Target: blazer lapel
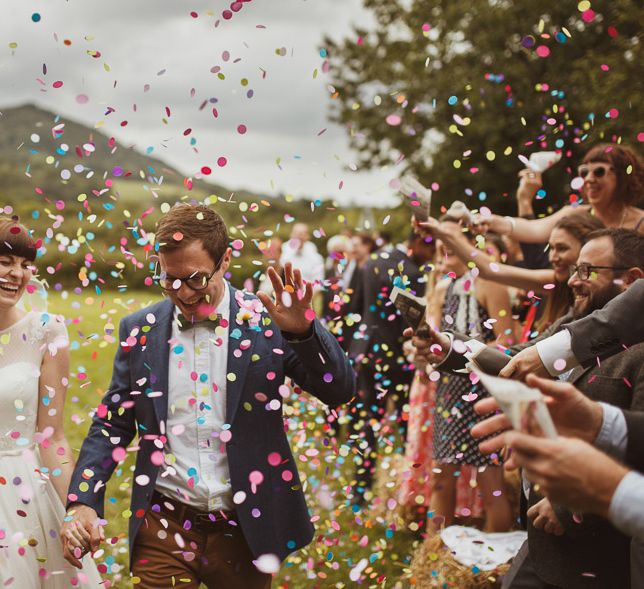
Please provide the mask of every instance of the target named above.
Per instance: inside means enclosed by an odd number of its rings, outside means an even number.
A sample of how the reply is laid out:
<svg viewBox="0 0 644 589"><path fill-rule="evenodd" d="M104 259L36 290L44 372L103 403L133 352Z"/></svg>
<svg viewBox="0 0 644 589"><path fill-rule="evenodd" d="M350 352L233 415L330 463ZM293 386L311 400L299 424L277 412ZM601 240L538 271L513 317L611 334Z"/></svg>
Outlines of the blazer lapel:
<svg viewBox="0 0 644 589"><path fill-rule="evenodd" d="M229 285L230 293L229 322L229 332L227 365L226 408L226 422L232 425L238 408L245 382L245 375L259 332L255 329L250 328L248 321L243 321L241 325L236 322L236 317L240 307L235 297L238 290ZM242 344L244 349L237 356L234 352L239 349ZM229 374L233 379L229 378Z"/></svg>
<svg viewBox="0 0 644 589"><path fill-rule="evenodd" d="M165 421L167 417L168 405L168 396L169 346L172 330L172 322L174 307L172 301L168 300L161 303L160 308L156 314L156 321L148 333L146 347L143 357L144 367L150 376L146 393L152 399L158 421Z"/></svg>

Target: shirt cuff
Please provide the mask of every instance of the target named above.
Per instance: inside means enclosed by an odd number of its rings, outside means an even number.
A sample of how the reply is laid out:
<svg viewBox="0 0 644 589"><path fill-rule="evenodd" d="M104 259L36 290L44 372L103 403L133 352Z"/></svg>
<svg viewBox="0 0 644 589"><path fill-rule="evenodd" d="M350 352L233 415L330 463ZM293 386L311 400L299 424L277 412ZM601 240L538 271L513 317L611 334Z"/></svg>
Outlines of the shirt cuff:
<svg viewBox="0 0 644 589"><path fill-rule="evenodd" d="M579 365L571 349L571 334L566 328L551 336L536 343L537 352L544 366L550 375L554 377L566 372Z"/></svg>
<svg viewBox="0 0 644 589"><path fill-rule="evenodd" d="M640 539L644 538L644 512L641 508L644 503L644 476L631 470L620 482L611 500L608 516L611 522L619 529L626 534Z"/></svg>
<svg viewBox="0 0 644 589"><path fill-rule="evenodd" d="M594 445L599 449L618 459L623 459L626 453L628 437L628 429L624 415L621 409L606 403L600 403L603 411L602 425L600 431L595 440Z"/></svg>

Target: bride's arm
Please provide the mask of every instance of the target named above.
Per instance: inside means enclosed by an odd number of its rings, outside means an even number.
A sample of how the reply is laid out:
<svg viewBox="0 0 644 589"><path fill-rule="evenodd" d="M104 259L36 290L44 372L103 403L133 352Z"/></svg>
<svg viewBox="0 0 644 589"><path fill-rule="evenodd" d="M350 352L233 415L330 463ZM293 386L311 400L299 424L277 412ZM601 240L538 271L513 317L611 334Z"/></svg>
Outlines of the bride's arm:
<svg viewBox="0 0 644 589"><path fill-rule="evenodd" d="M37 431L45 438L40 441L40 453L43 466L47 467L49 477L64 506L67 502L67 495L72 473L74 468L74 460L70 446L65 436L63 419L64 415L64 406L68 382L69 368L69 347L67 338L59 338L56 342L48 347L42 362L39 383L39 399L37 417Z"/></svg>

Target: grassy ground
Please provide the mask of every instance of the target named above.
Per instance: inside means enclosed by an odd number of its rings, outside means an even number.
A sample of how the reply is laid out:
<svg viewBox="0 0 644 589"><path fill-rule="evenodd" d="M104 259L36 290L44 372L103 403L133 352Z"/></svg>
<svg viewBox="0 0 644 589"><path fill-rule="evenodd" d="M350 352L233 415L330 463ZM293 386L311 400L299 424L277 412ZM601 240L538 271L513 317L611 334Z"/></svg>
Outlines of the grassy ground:
<svg viewBox="0 0 644 589"><path fill-rule="evenodd" d="M369 511L354 512L343 491L351 480L355 450L346 440L329 438L323 431L324 415L322 408L310 397L292 394L290 402L284 406L290 422L290 438L316 527L316 536L310 546L290 556L273 582L273 588L342 588L354 586L388 588L409 586L408 569L416 538L409 530L400 530ZM66 315L72 347L71 377L66 410L67 435L74 449L79 449L89 426L92 411L100 401L109 383L119 321L121 317L156 300L155 292L103 293L99 296L63 292L50 294L49 310ZM116 471L108 485L106 512L108 523L104 551L97 560L108 568L106 576L118 588L131 588L127 566L127 529L129 501L133 476L131 455ZM386 443L382 455L391 457L398 449Z"/></svg>

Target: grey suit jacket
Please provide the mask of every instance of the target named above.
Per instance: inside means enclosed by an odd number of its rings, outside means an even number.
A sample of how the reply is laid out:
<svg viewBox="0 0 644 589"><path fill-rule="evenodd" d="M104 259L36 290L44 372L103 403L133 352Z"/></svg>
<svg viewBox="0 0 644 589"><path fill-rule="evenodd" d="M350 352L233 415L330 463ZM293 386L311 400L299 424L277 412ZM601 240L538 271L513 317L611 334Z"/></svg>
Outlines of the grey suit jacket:
<svg viewBox="0 0 644 589"><path fill-rule="evenodd" d="M640 279L619 296L615 298L602 308L594 312L591 315L563 326L570 331L572 338L572 350L579 363L586 366L594 362L596 357L603 358L622 350L624 346L632 345L644 341L644 279Z"/></svg>
<svg viewBox="0 0 644 589"><path fill-rule="evenodd" d="M630 586L630 538L621 533L605 519L589 514L575 515L564 507L554 505L554 509L565 530L564 536L555 536L536 529L528 521L528 540L531 559L538 574L543 581L567 589L599 589L626 588ZM567 379L591 399L608 403L623 408L629 430L627 460L644 467L644 412L644 380L644 342L625 350L589 367L577 367ZM495 375L511 356L489 347L477 356L477 362L485 372ZM533 341L510 348L511 355L555 333L572 319L568 313ZM466 361L460 353L447 358L452 366L464 365ZM535 505L542 497L533 488L527 505ZM471 339L460 334L454 334L455 339Z"/></svg>

